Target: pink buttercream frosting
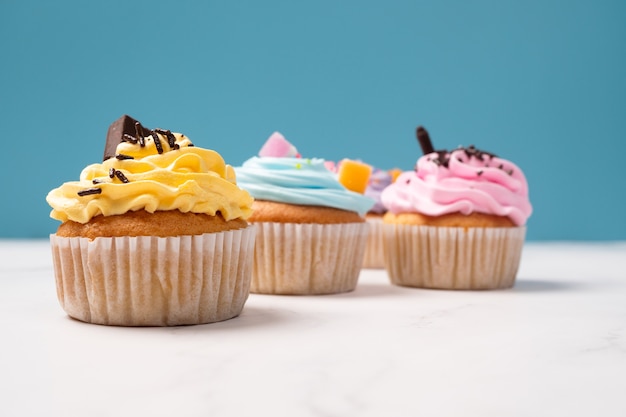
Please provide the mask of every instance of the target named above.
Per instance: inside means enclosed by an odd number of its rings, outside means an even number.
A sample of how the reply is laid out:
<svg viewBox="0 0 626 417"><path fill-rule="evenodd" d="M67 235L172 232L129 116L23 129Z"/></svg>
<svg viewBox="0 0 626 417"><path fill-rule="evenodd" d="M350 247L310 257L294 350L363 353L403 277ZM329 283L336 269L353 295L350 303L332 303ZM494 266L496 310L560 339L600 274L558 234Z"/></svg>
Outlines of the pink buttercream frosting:
<svg viewBox="0 0 626 417"><path fill-rule="evenodd" d="M518 226L524 225L532 212L532 208L529 202L527 181L521 169L511 162L488 153L469 147L448 152L442 151L430 153L419 158L417 162L416 170L402 173L397 180L383 191L381 199L386 208L394 214L412 212L433 216L459 212L467 215L474 212L503 216L507 216Z"/></svg>

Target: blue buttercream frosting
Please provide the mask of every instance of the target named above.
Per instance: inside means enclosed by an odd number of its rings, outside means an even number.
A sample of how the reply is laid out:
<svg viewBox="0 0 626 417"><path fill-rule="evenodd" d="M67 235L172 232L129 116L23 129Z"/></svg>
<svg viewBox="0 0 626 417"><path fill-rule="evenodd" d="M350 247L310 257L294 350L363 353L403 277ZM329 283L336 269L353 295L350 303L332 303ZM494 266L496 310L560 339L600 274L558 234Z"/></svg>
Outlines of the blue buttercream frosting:
<svg viewBox="0 0 626 417"><path fill-rule="evenodd" d="M373 199L347 189L337 180L334 174L325 167L323 159L309 159L285 157L252 157L243 163L241 167L235 167L238 186L247 191L256 199L290 204L323 206L356 212L363 216L376 203Z"/></svg>

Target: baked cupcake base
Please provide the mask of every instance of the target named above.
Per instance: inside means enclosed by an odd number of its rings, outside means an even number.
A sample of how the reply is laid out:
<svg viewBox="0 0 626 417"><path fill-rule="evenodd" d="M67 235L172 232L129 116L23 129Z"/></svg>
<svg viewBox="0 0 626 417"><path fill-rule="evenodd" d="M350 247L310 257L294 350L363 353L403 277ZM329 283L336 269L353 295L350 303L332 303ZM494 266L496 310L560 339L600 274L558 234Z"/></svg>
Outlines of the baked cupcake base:
<svg viewBox="0 0 626 417"><path fill-rule="evenodd" d="M171 326L209 323L229 319L239 315L249 294L255 234L255 226L249 226L242 229L213 233L172 237L102 237L91 240L87 238L50 236L58 299L62 307L70 317L89 323L124 326Z"/></svg>
<svg viewBox="0 0 626 417"><path fill-rule="evenodd" d="M526 231L526 227L445 227L397 224L386 224L384 229L385 249L384 253L386 269L392 283L397 285L425 288L468 290L508 288L513 286L519 266Z"/></svg>
<svg viewBox="0 0 626 417"><path fill-rule="evenodd" d="M341 293L354 290L358 280L362 262L368 230L368 226L366 222L356 223L328 224L256 222L257 233L254 264L250 291L255 293L304 295Z"/></svg>

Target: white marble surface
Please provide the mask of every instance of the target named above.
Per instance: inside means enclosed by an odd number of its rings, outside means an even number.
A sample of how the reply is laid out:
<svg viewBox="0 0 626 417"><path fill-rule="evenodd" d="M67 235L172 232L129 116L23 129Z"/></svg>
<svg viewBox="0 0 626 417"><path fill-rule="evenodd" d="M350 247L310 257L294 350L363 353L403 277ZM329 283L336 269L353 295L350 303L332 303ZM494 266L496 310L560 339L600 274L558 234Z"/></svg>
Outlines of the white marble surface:
<svg viewBox="0 0 626 417"><path fill-rule="evenodd" d="M357 290L344 295L302 297L251 295L240 318L209 325L173 328L118 328L85 324L68 318L57 303L48 242L0 240L0 322L2 339L0 361L0 416L237 416L256 415L291 416L513 416L555 415L572 416L626 416L626 243L527 243L515 289L489 292L457 292L391 287L383 271L363 270Z"/></svg>

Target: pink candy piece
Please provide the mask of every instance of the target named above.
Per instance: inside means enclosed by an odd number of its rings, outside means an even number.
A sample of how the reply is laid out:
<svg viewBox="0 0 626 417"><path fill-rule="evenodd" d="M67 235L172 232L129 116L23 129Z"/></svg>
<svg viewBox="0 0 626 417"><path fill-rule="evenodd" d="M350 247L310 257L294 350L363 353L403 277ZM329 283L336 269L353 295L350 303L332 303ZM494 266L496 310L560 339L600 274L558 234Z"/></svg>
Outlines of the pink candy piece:
<svg viewBox="0 0 626 417"><path fill-rule="evenodd" d="M278 132L274 132L267 140L259 152L259 157L299 157L297 150L292 144L285 139L283 135Z"/></svg>
<svg viewBox="0 0 626 417"><path fill-rule="evenodd" d="M333 161L325 160L324 163L325 167L330 171L334 173L336 173L337 172L338 164L334 164L336 163Z"/></svg>

